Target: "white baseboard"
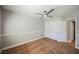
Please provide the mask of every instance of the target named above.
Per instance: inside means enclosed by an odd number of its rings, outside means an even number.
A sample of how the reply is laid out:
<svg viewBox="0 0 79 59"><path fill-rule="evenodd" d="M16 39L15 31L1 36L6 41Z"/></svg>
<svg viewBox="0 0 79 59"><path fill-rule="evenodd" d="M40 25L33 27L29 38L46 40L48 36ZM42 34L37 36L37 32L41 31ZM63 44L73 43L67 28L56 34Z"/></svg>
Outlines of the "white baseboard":
<svg viewBox="0 0 79 59"><path fill-rule="evenodd" d="M45 37L41 37L37 38L27 41L20 43L13 45L6 47L1 49L1 51L9 49L20 45L31 42L39 39L43 38Z"/></svg>
<svg viewBox="0 0 79 59"><path fill-rule="evenodd" d="M66 42L72 42L74 40L69 40Z"/></svg>
<svg viewBox="0 0 79 59"><path fill-rule="evenodd" d="M66 42L66 40L57 40L57 42Z"/></svg>

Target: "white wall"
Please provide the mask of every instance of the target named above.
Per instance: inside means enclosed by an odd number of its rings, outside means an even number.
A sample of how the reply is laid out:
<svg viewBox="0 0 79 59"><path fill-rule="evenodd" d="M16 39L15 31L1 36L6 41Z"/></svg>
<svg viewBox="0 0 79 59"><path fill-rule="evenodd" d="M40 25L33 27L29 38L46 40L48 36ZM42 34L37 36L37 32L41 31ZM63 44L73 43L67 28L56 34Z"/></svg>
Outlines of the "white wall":
<svg viewBox="0 0 79 59"><path fill-rule="evenodd" d="M3 48L6 47L17 44L23 42L33 39L40 37L43 37L44 33L44 26L43 22L42 22L39 20L31 18L27 16L23 16L25 15L22 16L22 15L11 12L7 11L3 11L3 41L4 45L3 43Z"/></svg>
<svg viewBox="0 0 79 59"><path fill-rule="evenodd" d="M67 39L67 22L66 21L62 21L60 18L56 18L55 20L52 18L51 17L52 21L49 21L45 22L45 36L50 38L53 39L54 39L61 42L65 42ZM49 18L48 20L50 20Z"/></svg>
<svg viewBox="0 0 79 59"><path fill-rule="evenodd" d="M1 17L2 17L1 14L1 7L0 9L0 50L1 48L1 22L2 18Z"/></svg>
<svg viewBox="0 0 79 59"><path fill-rule="evenodd" d="M75 44L76 48L78 48L79 50L79 16L77 16L76 19L76 39L75 43L77 44Z"/></svg>

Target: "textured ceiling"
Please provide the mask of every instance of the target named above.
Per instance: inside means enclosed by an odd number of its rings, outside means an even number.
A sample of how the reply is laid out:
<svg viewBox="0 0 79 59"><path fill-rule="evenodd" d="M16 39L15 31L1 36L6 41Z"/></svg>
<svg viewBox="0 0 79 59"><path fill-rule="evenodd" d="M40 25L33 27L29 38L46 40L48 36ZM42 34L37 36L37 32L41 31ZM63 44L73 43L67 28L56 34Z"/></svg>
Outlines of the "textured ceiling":
<svg viewBox="0 0 79 59"><path fill-rule="evenodd" d="M26 15L27 16L28 15L29 16L37 19L41 17L40 15L36 15L35 13L43 13L44 10L48 11L52 9L52 8L55 9L54 11L49 14L50 15L54 16L55 17L65 17L75 12L79 11L79 6L77 5L5 5L1 7L3 8L3 9L14 12Z"/></svg>

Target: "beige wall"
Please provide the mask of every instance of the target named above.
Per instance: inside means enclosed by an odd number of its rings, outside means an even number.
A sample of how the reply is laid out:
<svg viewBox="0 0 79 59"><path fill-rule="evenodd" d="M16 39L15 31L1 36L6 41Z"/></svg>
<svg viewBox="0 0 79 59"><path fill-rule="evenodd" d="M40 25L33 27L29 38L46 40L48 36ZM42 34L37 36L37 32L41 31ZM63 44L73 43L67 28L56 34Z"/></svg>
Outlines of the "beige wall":
<svg viewBox="0 0 79 59"><path fill-rule="evenodd" d="M31 40L36 38L43 37L44 33L43 34L44 30L44 26L43 22L39 21L41 20L31 18L26 15L26 16L11 12L7 11L3 11L3 32L2 30L3 34L3 48L13 45L27 41Z"/></svg>

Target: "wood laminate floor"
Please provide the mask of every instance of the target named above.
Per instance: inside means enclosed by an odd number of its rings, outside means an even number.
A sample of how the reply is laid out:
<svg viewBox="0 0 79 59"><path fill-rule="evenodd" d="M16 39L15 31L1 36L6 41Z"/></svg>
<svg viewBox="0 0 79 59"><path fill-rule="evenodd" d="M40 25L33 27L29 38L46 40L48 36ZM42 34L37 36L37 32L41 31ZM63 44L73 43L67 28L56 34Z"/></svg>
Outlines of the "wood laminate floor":
<svg viewBox="0 0 79 59"><path fill-rule="evenodd" d="M32 42L21 45L14 48L13 48L6 50L2 51L3 54L78 54L79 53L79 49L78 51L75 47L68 43L58 42L52 39L47 38L43 38L35 41L32 41Z"/></svg>

